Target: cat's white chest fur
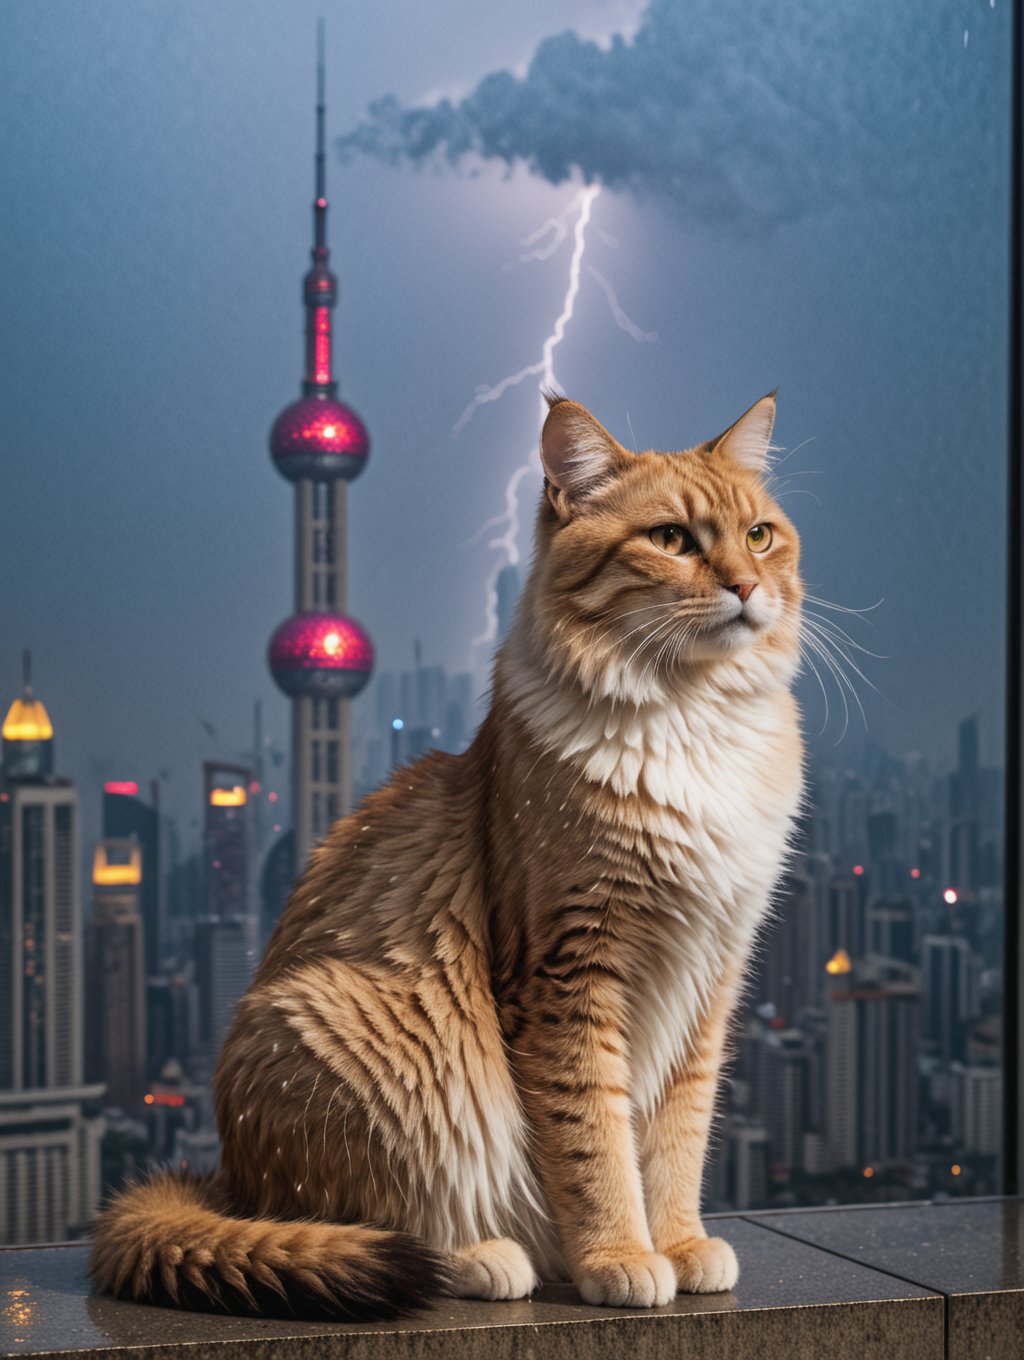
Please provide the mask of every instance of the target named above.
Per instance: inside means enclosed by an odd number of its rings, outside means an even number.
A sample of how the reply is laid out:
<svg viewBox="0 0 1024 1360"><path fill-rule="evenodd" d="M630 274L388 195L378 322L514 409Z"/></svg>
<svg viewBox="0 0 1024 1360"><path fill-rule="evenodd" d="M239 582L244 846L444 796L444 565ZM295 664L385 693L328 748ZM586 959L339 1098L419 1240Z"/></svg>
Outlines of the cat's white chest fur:
<svg viewBox="0 0 1024 1360"><path fill-rule="evenodd" d="M725 971L741 971L780 872L802 789L800 746L788 698L783 691L728 696L708 686L692 688L672 702L635 707L609 702L583 705L570 693L551 687L537 694L526 715L531 728L548 749L582 767L593 782L605 786L641 812L656 884L639 904L647 937L631 985L630 1061L633 1099L642 1115L651 1113L674 1069L685 1056L698 1023Z"/></svg>

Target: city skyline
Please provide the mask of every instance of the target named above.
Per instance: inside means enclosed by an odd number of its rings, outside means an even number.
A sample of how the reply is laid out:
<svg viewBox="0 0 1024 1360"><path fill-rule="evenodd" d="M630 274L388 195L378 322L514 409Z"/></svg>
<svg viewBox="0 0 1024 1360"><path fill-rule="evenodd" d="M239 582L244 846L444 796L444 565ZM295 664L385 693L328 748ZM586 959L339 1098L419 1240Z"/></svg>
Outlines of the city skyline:
<svg viewBox="0 0 1024 1360"><path fill-rule="evenodd" d="M64 767L85 787L96 773L145 781L164 771L168 806L190 805L190 772L201 759L233 757L248 746L253 702L262 701L266 731L284 748L288 711L262 670L267 621L288 614L289 530L266 445L268 419L290 395L298 334L293 270L307 244L309 104L315 7L303 0L284 17L270 8L134 5L102 0L110 43L61 2L41 13L17 0L2 14L7 177L23 187L0 207L8 257L4 301L13 322L0 371L0 412L9 444L50 477L21 479L10 490L0 547L3 575L32 583L0 601L0 685L16 684L18 647L32 644L53 704L67 716ZM912 130L923 174L880 199L868 174L863 201L809 197L788 177L772 193L792 210L771 228L717 230L647 186L605 185L592 202L573 316L554 352L556 378L625 440L669 448L718 431L757 394L781 383L778 434L799 477L787 485L815 592L849 607L879 606L851 631L887 661L867 661L883 700L859 680L870 729L895 749L936 750L963 711L982 709L994 753L1002 705L1005 117L1007 5L979 14L966 48L948 0L921 14L859 0L847 19L821 11L812 34L789 25L785 8L763 28L774 81L785 83L811 37L838 62L822 104L841 130L883 77L876 49L922 54L909 79L920 112ZM477 389L538 361L567 293L580 186L515 167L447 166L426 174L367 155L331 158L342 387L372 427L376 448L351 525L351 586L373 631L381 670L401 669L418 635L431 662L485 677L488 586L506 551L485 525L503 513L509 477L533 459L518 489L520 533L512 539L525 570L538 481L534 382L513 387L452 434ZM437 24L384 3L373 16L327 11L332 130L341 136L366 122L369 103L390 94L410 108L543 59L571 62L589 40L599 55L665 17L638 4L526 4L515 14L467 24L460 0L447 0ZM981 544L968 579L949 554L932 553L953 504ZM694 47L719 46L739 11L734 4L693 8ZM877 126L877 158L900 160L909 129ZM812 733L823 712L812 677L801 687ZM566 28L576 36L562 55L544 44ZM850 172L862 177L867 153L857 141ZM109 77L82 85L82 64ZM786 126L770 121L775 156Z"/></svg>
<svg viewBox="0 0 1024 1360"><path fill-rule="evenodd" d="M209 1083L221 1041L309 845L357 800L431 747L464 752L485 713L490 651L508 630L527 572L539 480L537 388L555 385L584 402L628 446L681 447L718 432L754 397L781 382L779 496L803 536L809 631L838 627L843 673L812 650L797 686L810 750L811 796L750 983L706 1191L712 1208L994 1191L999 1153L1004 600L1005 284L1007 13L993 4L962 43L952 0L919 17L857 0L847 16L796 1L759 19L764 114L737 98L716 154L699 154L656 90L643 89L621 147L634 166L638 140L655 148L640 173L620 174L570 92L608 97L664 59L685 72L693 127L707 129L701 53L715 52L723 79L751 56L740 0L695 0L689 28L669 0L562 0L472 26L467 0L444 0L452 50L393 0L375 16L328 12L328 82L319 74L312 270L295 295L308 229L313 6L202 6L99 0L118 41L97 45L65 0L39 17L21 0L0 14L0 110L10 114L9 174L24 190L0 207L11 250L2 288L13 324L0 340L0 420L20 466L0 517L0 570L23 586L1 597L0 968L12 982L0 1026L0 1156L33 1190L0 1201L7 1236L80 1231L102 1188L159 1159L208 1171L219 1154ZM520 115L541 87L552 94L553 147ZM912 98L893 106L888 79L912 54ZM78 44L111 80L68 80ZM33 1134L44 1106L64 1121L53 1146ZM786 102L795 71L807 72L806 106ZM325 176L330 165L334 242L328 267ZM739 149L762 146L764 182ZM788 173L795 155L813 160L813 175Z"/></svg>

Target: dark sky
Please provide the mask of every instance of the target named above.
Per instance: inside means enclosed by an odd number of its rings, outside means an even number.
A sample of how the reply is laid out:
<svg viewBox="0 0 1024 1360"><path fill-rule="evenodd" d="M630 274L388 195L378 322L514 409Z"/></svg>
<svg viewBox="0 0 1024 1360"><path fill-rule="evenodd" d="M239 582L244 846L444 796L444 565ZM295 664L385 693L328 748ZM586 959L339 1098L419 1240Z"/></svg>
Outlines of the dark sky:
<svg viewBox="0 0 1024 1360"><path fill-rule="evenodd" d="M1009 0L849 0L841 7L803 0L656 0L655 5L561 0L481 7L469 0L363 5L262 0L6 0L0 8L0 426L5 472L0 509L0 696L17 691L21 645L34 647L37 685L57 726L59 765L82 782L168 770L173 808L197 804L202 756L234 754L248 740L253 699L263 697L271 730L285 741L286 708L265 671L265 640L291 607L290 493L265 451L275 413L297 394L301 363L300 279L308 261L315 15L328 17L328 128L363 151L329 163L332 260L341 280L339 363L342 391L370 426L374 455L350 495L351 610L373 633L382 670L408 666L417 635L429 660L464 670L485 622L486 582L501 558L476 529L503 509L505 483L537 440L537 386L527 381L452 432L474 390L537 360L566 293L571 240L545 260L521 263L522 240L579 193L578 166L602 179L585 252L649 342L617 327L600 283L585 267L574 317L554 358L558 382L626 441L675 448L716 433L766 390L781 386L777 441L794 449L789 500L815 593L852 607L884 602L854 634L889 660L869 663L883 699L859 682L871 732L894 748L948 756L956 719L980 708L990 752L999 740L1001 702ZM527 554L538 477L523 482L521 552ZM808 689L809 729L821 726L821 699ZM366 108L389 95L390 122Z"/></svg>

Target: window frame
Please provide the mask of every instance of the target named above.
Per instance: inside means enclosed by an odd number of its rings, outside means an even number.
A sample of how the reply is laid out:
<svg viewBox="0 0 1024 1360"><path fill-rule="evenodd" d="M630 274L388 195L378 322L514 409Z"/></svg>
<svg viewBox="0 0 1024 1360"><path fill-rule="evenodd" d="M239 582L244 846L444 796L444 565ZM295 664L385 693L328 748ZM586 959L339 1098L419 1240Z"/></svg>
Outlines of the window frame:
<svg viewBox="0 0 1024 1360"><path fill-rule="evenodd" d="M1020 1004L1024 986L1024 954L1020 914L1024 896L1024 856L1020 847L1024 829L1024 723L1021 716L1024 680L1024 553L1021 541L1021 526L1024 522L1024 477L1022 473L1022 439L1024 432L1024 260L1022 190L1024 186L1024 98L1021 91L1024 80L1024 0L1015 0L1011 17L1012 33L1011 154L1010 176L1008 450L1006 750L1003 935L1003 1139L1002 1184L1005 1195L1021 1194L1021 1177L1024 1170L1024 1118L1020 1066L1024 1045L1024 1013Z"/></svg>

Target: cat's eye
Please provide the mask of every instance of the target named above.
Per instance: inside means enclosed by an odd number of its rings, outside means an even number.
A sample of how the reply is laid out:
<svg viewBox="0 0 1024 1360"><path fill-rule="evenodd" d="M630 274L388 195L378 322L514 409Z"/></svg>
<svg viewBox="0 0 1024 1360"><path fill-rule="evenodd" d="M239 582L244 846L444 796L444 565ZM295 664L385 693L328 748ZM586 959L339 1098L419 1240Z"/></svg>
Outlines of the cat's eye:
<svg viewBox="0 0 1024 1360"><path fill-rule="evenodd" d="M749 531L746 537L746 543L749 549L756 553L764 553L772 544L772 531L770 526L766 524L757 524Z"/></svg>
<svg viewBox="0 0 1024 1360"><path fill-rule="evenodd" d="M697 547L692 535L680 525L668 524L657 526L649 531L650 541L659 549L669 555L682 555L692 551Z"/></svg>

